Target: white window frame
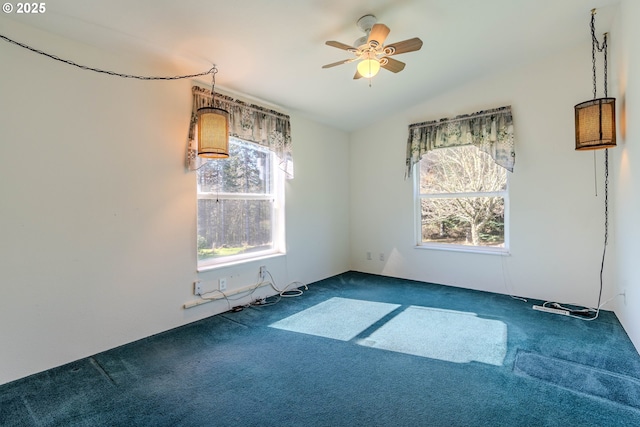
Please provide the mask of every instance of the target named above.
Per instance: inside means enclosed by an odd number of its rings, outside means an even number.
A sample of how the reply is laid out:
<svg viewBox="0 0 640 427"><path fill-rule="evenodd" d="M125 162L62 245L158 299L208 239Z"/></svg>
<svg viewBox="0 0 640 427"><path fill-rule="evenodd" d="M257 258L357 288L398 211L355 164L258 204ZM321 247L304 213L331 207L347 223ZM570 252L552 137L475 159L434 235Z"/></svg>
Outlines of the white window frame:
<svg viewBox="0 0 640 427"><path fill-rule="evenodd" d="M421 174L420 161L414 165L413 181L414 189L414 234L416 243L415 248L420 249L430 249L435 250L493 254L506 255L510 254L509 245L510 236L509 229L510 220L509 185L510 177L507 171L507 184L505 190L499 191L481 192L439 193L420 193L420 180ZM422 242L422 215L421 202L423 199L446 198L492 197L494 196L502 197L504 201L504 243L502 247L488 246L459 245L455 244L432 242Z"/></svg>
<svg viewBox="0 0 640 427"><path fill-rule="evenodd" d="M265 250L222 257L215 257L204 260L197 259L197 271L199 272L227 266L281 255L285 255L285 217L284 213L285 183L285 173L278 166L278 158L275 153L257 144L237 138L230 137L230 143L233 139L242 143L255 145L255 149L267 152L270 157L270 167L272 176L270 193L260 194L212 192L200 192L196 176L196 185L197 201L202 199L217 200L273 200L271 216L272 220L271 224L272 248ZM196 222L198 217L198 206L196 206ZM198 229L196 223L196 239Z"/></svg>

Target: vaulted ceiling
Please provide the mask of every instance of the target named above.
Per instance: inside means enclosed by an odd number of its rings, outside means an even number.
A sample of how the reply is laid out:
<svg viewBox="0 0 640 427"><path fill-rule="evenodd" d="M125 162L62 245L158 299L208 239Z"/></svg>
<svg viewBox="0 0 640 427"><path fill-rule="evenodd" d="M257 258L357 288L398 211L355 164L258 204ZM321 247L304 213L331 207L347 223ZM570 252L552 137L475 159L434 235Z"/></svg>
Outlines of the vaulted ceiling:
<svg viewBox="0 0 640 427"><path fill-rule="evenodd" d="M46 13L38 15L1 14L0 19L12 19L81 42L98 49L128 56L148 56L150 60L165 62L180 75L207 71L215 63L218 68L216 87L248 95L270 102L285 112L297 112L334 127L348 131L358 129L456 86L499 70L507 70L590 40L589 23L591 8L598 8L597 32L608 31L615 14L617 0L254 0L58 0L46 3ZM350 45L363 34L355 22L364 14L372 14L391 29L387 44L419 36L424 43L422 50L395 57L408 65L397 75L383 69L370 83L366 79L354 80L355 62L324 70L322 65L348 58L348 52L325 45L325 41L333 39ZM76 56L67 59L91 66L91 59ZM133 65L131 69L114 71L136 73ZM210 78L201 81L209 85Z"/></svg>

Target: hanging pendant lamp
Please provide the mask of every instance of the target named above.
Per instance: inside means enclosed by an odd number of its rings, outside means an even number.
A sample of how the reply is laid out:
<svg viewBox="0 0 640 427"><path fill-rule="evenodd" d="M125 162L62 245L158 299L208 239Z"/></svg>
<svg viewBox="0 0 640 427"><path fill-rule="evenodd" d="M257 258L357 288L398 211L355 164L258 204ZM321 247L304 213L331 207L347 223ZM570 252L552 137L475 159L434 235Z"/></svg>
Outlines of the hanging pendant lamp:
<svg viewBox="0 0 640 427"><path fill-rule="evenodd" d="M595 35L595 16L596 10L592 8L591 15L592 54L593 72L593 95L594 99L575 105L575 150L590 150L611 148L616 146L615 102L615 98L607 97L607 33L604 34L603 42L601 47ZM604 98L596 98L596 61L595 56L596 50L604 53Z"/></svg>
<svg viewBox="0 0 640 427"><path fill-rule="evenodd" d="M198 122L198 140L197 153L199 157L217 159L229 157L229 112L223 109L215 107L215 75L218 69L214 66L212 70L212 80L211 99L210 106L200 108L197 110Z"/></svg>

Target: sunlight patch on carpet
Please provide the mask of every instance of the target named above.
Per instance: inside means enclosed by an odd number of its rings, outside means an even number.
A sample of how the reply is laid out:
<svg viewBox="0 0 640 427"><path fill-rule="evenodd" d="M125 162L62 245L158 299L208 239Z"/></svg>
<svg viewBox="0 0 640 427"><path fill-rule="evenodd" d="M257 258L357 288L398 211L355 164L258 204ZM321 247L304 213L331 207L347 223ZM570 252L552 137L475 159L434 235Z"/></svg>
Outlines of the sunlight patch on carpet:
<svg viewBox="0 0 640 427"><path fill-rule="evenodd" d="M480 318L474 313L438 309L416 306L410 306L378 329L367 338L359 341L361 345L457 363L467 363L473 361L499 366L503 364L507 349L507 328L505 323L500 321Z"/></svg>
<svg viewBox="0 0 640 427"><path fill-rule="evenodd" d="M393 304L335 297L274 323L269 327L345 341L354 340L359 345L457 363L468 363L474 361L498 366L502 366L507 350L507 327L505 323L497 320L480 318L474 313L448 310L417 306L410 306L385 322L383 318L402 306ZM363 332L370 328L368 336L364 336Z"/></svg>
<svg viewBox="0 0 640 427"><path fill-rule="evenodd" d="M335 297L330 299L270 325L270 327L345 341L349 341L391 312L401 305Z"/></svg>

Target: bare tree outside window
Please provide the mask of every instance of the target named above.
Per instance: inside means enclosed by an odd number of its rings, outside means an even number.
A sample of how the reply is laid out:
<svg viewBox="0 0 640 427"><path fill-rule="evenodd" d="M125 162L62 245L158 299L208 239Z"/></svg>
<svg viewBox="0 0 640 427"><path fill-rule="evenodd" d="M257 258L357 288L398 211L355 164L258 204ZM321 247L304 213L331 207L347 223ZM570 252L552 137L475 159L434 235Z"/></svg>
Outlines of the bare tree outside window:
<svg viewBox="0 0 640 427"><path fill-rule="evenodd" d="M496 164L491 157L472 146L459 146L432 150L425 155L420 162L419 194L420 202L420 226L422 243L440 243L454 245L505 247L505 199L507 195L507 180L506 169Z"/></svg>

